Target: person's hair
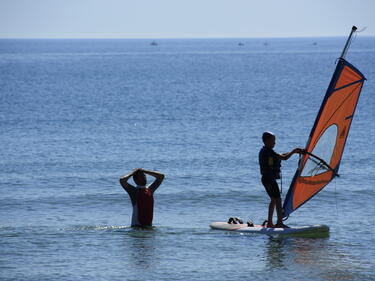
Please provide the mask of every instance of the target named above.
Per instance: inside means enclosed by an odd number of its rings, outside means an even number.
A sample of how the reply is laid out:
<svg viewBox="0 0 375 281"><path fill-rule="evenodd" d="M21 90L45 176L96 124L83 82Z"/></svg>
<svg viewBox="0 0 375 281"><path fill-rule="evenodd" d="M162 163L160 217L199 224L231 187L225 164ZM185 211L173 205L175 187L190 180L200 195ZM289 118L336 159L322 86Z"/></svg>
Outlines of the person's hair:
<svg viewBox="0 0 375 281"><path fill-rule="evenodd" d="M133 178L134 182L138 185L144 186L144 184L145 186L147 182L146 180L146 176L143 171L136 171L138 172L134 173Z"/></svg>
<svg viewBox="0 0 375 281"><path fill-rule="evenodd" d="M263 143L265 143L267 140L272 138L276 136L271 132L264 132L262 136Z"/></svg>

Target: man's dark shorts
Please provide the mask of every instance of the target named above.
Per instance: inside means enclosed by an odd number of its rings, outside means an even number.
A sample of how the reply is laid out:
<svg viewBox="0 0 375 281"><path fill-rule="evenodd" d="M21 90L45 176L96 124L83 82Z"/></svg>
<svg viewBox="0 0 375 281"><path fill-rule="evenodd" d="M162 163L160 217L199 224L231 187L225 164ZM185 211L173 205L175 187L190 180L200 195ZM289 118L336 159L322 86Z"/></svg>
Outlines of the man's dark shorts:
<svg viewBox="0 0 375 281"><path fill-rule="evenodd" d="M278 199L281 198L278 184L277 183L276 179L275 179L271 177L267 177L263 176L262 179L262 183L264 186L266 190L266 191L270 198Z"/></svg>

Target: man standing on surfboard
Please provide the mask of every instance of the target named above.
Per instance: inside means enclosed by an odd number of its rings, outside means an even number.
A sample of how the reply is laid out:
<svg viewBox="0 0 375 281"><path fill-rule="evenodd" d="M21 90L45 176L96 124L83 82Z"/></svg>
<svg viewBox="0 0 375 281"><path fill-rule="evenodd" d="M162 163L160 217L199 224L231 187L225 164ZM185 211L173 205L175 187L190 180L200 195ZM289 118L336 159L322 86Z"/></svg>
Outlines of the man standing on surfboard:
<svg viewBox="0 0 375 281"><path fill-rule="evenodd" d="M124 189L129 195L132 203L133 209L131 226L146 227L152 226L153 214L154 202L153 195L156 190L160 185L164 178L164 174L158 173L159 172L145 170L140 168L141 169L136 169L132 172L120 178L120 183ZM147 182L146 174L155 177L154 182L148 186L146 186ZM135 182L136 186L129 184L128 181L130 177L133 177L133 181Z"/></svg>
<svg viewBox="0 0 375 281"><path fill-rule="evenodd" d="M282 209L281 198L278 184L276 180L280 178L280 174L281 160L285 160L289 159L294 153L303 154L306 152L300 148L296 148L291 151L292 152L281 154L276 153L273 149L276 143L276 137L273 133L269 132L263 132L262 138L264 145L262 149L260 150L259 155L260 172L262 176L261 180L264 187L271 200L269 207L268 214L267 227L288 228L288 226L284 225L282 221ZM277 223L275 226L273 223L273 213L276 206L277 218Z"/></svg>

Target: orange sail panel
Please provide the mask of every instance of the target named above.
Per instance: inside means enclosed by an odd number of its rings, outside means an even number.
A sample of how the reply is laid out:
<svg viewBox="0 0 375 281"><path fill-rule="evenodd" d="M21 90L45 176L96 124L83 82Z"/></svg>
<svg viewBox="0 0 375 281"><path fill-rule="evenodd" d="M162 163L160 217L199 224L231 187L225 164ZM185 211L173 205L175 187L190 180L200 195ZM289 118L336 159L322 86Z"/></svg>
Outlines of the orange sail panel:
<svg viewBox="0 0 375 281"><path fill-rule="evenodd" d="M283 216L286 217L325 187L337 174L352 120L362 87L365 78L362 73L344 59L340 58L321 106L308 140L306 147L307 153L301 160L285 199L283 206Z"/></svg>

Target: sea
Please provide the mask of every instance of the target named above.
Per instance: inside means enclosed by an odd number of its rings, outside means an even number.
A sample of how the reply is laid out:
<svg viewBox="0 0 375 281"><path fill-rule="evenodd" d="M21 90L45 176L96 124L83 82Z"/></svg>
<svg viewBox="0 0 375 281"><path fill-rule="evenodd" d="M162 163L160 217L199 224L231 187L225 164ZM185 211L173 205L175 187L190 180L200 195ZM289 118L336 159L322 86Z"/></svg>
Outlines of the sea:
<svg viewBox="0 0 375 281"><path fill-rule="evenodd" d="M225 221L234 216L260 224L267 216L269 199L260 181L258 153L262 146L261 134L271 130L276 136L275 152L283 153L305 145L346 39L345 37L303 38L157 39L96 40L86 39L27 40L0 39L0 280L375 280L375 155L374 151L375 121L375 38L359 35L352 43L346 58L367 77L361 94L347 142L338 177L312 199L293 213L285 223L291 226L322 224L330 226L329 237L318 238L269 236L211 230L209 224L214 221ZM154 227L150 229L130 228L132 209L130 199L119 183L119 178L136 168L155 170L165 174L165 179L155 194ZM282 198L286 194L298 164L298 155L283 162Z"/></svg>

